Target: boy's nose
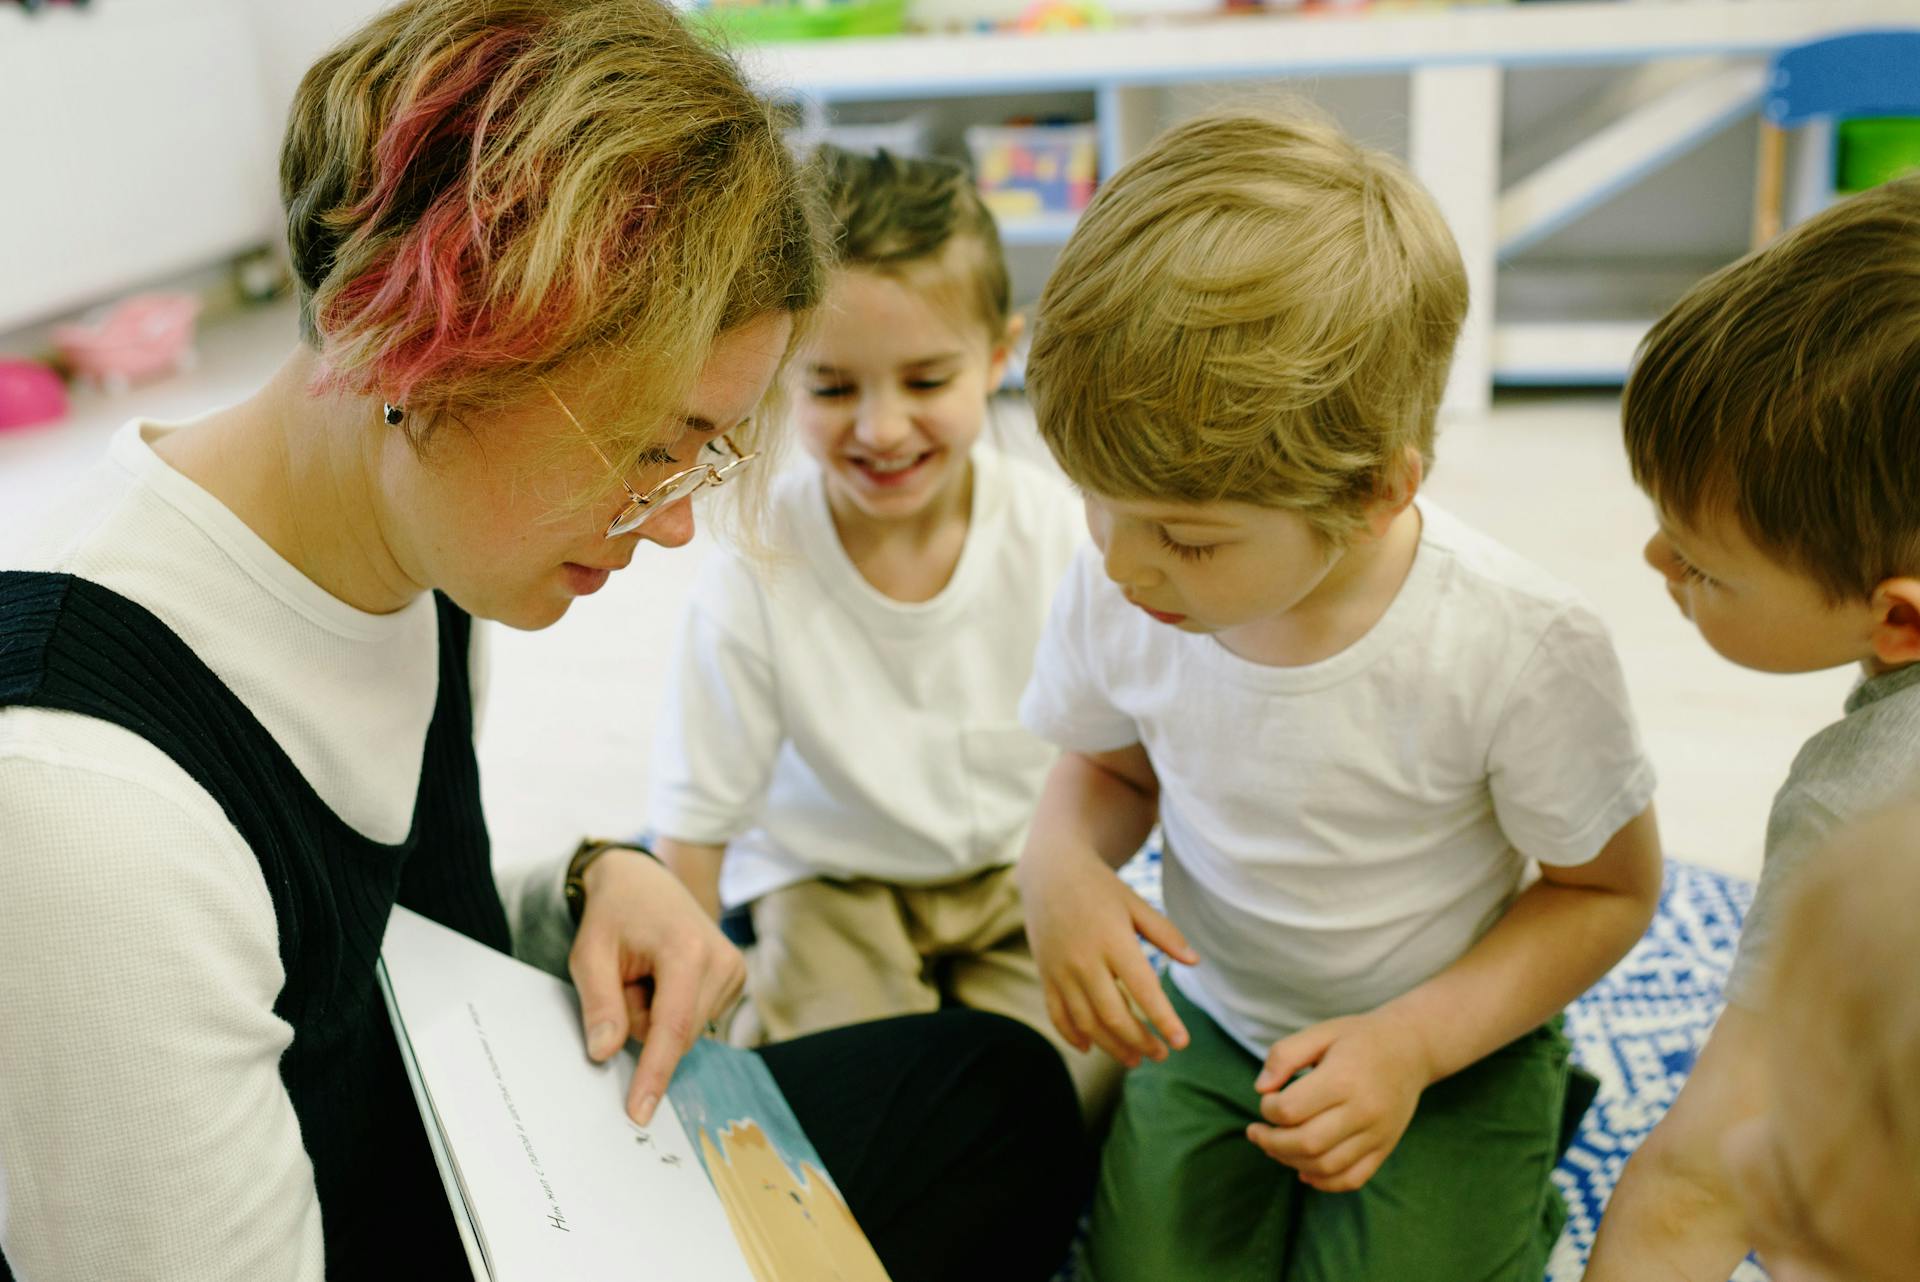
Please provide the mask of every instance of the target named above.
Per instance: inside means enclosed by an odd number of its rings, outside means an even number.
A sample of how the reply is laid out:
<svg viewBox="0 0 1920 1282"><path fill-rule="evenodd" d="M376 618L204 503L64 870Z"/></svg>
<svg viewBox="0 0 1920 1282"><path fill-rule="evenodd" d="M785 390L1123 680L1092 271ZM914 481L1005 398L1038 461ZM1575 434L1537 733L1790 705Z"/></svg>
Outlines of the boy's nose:
<svg viewBox="0 0 1920 1282"><path fill-rule="evenodd" d="M1676 569L1671 547L1664 532L1656 532L1648 541L1643 550L1643 556L1648 565L1665 578L1671 580L1677 578Z"/></svg>
<svg viewBox="0 0 1920 1282"><path fill-rule="evenodd" d="M1156 586L1161 576L1134 553L1128 540L1109 534L1105 540L1095 539L1103 554L1103 568L1109 579L1124 588L1147 588Z"/></svg>

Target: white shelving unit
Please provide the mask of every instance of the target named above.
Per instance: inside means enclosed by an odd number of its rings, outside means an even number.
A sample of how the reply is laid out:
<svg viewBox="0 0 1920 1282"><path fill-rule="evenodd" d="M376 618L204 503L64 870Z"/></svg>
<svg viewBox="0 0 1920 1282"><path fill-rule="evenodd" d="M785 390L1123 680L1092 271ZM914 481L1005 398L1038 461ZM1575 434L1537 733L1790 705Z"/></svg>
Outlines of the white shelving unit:
<svg viewBox="0 0 1920 1282"><path fill-rule="evenodd" d="M1585 0L1577 2L1317 16L1235 16L1059 35L929 35L760 46L742 58L762 89L798 102L817 120L841 105L1092 91L1100 132L1103 173L1111 173L1165 124L1164 90L1175 86L1382 74L1408 78L1408 159L1444 209L1462 246L1475 299L1449 391L1450 407L1484 408L1494 381L1520 384L1618 379L1650 316L1569 316L1502 323L1493 306L1499 266L1755 110L1761 92L1764 59L1784 47L1853 29L1920 25L1920 0ZM1502 102L1504 73L1524 68L1648 67L1593 119L1564 121L1567 145L1502 190ZM1050 219L1005 230L1009 245L1048 245L1065 239L1070 222Z"/></svg>

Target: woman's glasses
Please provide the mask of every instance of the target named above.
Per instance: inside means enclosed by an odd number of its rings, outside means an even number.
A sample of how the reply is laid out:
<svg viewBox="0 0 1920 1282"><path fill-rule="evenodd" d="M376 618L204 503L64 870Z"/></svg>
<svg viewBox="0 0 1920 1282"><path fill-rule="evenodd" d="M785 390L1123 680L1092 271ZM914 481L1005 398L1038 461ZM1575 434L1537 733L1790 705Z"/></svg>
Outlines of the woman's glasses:
<svg viewBox="0 0 1920 1282"><path fill-rule="evenodd" d="M611 539L639 530L652 517L709 485L722 485L758 456L758 452L742 454L726 434L722 434L702 447L720 456L721 462L699 462L664 479L643 495L635 491L623 477L618 477L630 500L608 525L604 538ZM546 386L547 392L609 470L613 470L612 464L554 390Z"/></svg>

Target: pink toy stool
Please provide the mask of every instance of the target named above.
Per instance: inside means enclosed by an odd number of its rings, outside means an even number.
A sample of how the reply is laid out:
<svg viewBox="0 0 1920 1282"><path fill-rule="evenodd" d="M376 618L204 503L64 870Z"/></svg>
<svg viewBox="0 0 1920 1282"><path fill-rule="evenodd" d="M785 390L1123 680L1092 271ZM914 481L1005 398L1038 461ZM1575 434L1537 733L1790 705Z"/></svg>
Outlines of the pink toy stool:
<svg viewBox="0 0 1920 1282"><path fill-rule="evenodd" d="M37 362L12 359L0 359L0 430L25 427L54 422L64 418L68 411L68 400L64 385L52 370Z"/></svg>
<svg viewBox="0 0 1920 1282"><path fill-rule="evenodd" d="M107 309L103 314L80 323L56 326L53 339L74 378L87 380L109 392L119 392L138 381L190 368L194 362L192 343L200 301L189 294L150 294L131 297Z"/></svg>

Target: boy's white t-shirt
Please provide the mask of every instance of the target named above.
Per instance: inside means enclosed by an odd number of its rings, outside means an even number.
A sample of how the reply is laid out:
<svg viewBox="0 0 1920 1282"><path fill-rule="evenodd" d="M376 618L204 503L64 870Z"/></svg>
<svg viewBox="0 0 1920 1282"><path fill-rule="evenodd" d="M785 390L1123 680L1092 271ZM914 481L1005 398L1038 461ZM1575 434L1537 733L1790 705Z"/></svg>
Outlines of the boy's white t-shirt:
<svg viewBox="0 0 1920 1282"><path fill-rule="evenodd" d="M1200 966L1172 968L1178 987L1248 1050L1263 1057L1274 1041L1323 1020L1370 1010L1426 981L1463 955L1508 908L1533 860L1562 866L1585 863L1650 802L1653 786L1610 639L1594 611L1549 575L1424 501L1422 535L1410 575L1377 625L1344 652L1310 666L1270 667L1238 658L1214 638L1162 625L1126 601L1090 550L1079 557L1061 587L1021 711L1027 726L1065 748L1093 753L1143 744L1159 779L1167 911L1202 957Z"/></svg>
<svg viewBox="0 0 1920 1282"><path fill-rule="evenodd" d="M683 841L728 846L720 883L723 902L736 906L801 880L867 878L916 886L950 882L1015 860L1056 749L1021 726L1016 713L1055 588L1085 533L1079 508L1063 482L1032 465L985 447L975 448L971 521L962 553L947 587L924 604L893 601L867 583L840 544L817 468L783 477L772 500L775 559L762 566L729 551L711 557L692 591L657 728L648 820L659 834Z"/></svg>

